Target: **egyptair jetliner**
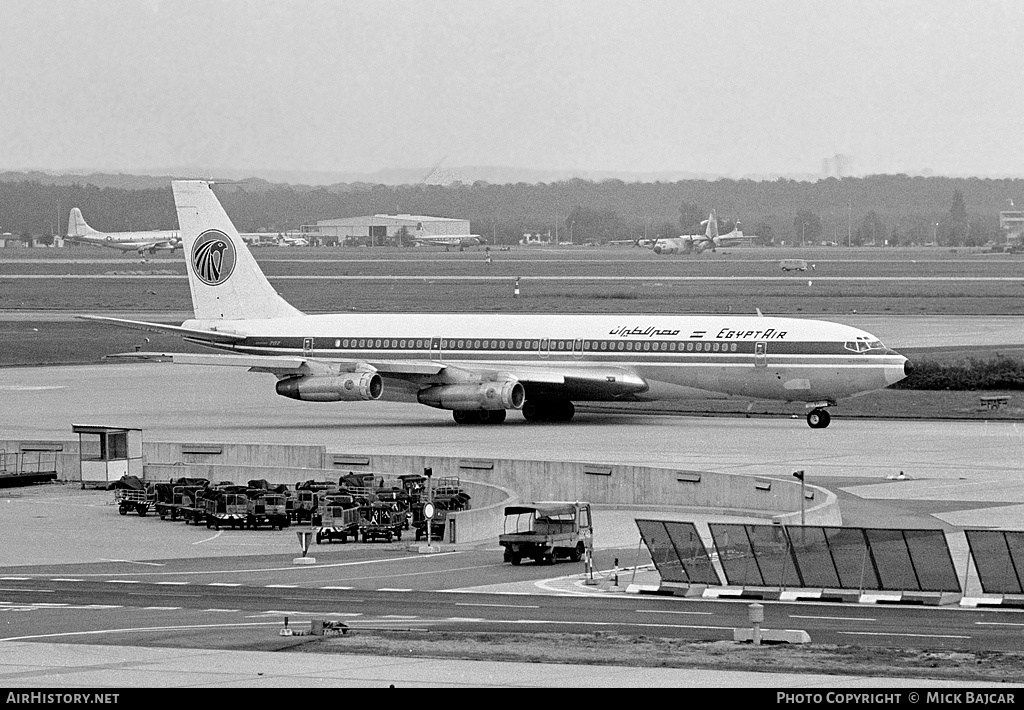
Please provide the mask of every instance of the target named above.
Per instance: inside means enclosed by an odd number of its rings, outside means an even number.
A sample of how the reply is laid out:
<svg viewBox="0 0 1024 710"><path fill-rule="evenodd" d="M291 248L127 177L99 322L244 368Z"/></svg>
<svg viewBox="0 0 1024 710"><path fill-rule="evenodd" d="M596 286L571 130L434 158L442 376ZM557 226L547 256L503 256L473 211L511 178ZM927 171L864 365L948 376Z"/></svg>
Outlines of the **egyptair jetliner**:
<svg viewBox="0 0 1024 710"><path fill-rule="evenodd" d="M182 235L195 317L177 326L93 316L83 317L133 328L173 334L231 354L164 354L176 363L242 366L277 376L276 393L293 399L322 402L409 398L432 407L451 410L457 423L499 423L509 410L521 409L527 422L567 421L574 415L574 401L632 401L725 396L805 402L810 409L807 420L812 429L826 427L831 419L826 408L841 398L885 387L906 377L908 360L865 331L832 322L755 316L578 315L393 313L304 315L279 296L263 274L206 181L174 181L173 190Z"/></svg>
<svg viewBox="0 0 1024 710"><path fill-rule="evenodd" d="M140 255L146 252L153 253L157 251L173 251L180 246L179 232L172 230L162 230L131 232L101 232L89 226L78 207L71 209L68 223L67 238L77 242L117 249L124 252L137 251Z"/></svg>

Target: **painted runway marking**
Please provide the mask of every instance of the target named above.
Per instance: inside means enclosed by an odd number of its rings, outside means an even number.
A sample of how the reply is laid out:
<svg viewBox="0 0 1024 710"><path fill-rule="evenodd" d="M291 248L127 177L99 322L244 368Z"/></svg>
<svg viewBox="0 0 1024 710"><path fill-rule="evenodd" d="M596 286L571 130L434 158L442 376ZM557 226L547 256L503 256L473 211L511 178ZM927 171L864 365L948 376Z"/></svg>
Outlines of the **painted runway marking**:
<svg viewBox="0 0 1024 710"><path fill-rule="evenodd" d="M162 567L166 566L165 564L161 563L145 562L133 560L121 559L104 559L100 561L113 562L117 562L140 565Z"/></svg>
<svg viewBox="0 0 1024 710"><path fill-rule="evenodd" d="M323 612L303 610L267 610L254 615L253 618L260 616L272 615L283 616L281 615L292 616L333 616L350 618L363 616L363 613L348 613L327 611Z"/></svg>
<svg viewBox="0 0 1024 710"><path fill-rule="evenodd" d="M208 538L203 539L192 543L194 545L200 544L214 540L218 538L222 535L224 531L217 531L214 535Z"/></svg>
<svg viewBox="0 0 1024 710"><path fill-rule="evenodd" d="M511 608L514 609L539 609L540 605L518 605L508 604L486 603L467 603L464 602L460 603L456 603L455 606L480 607Z"/></svg>
<svg viewBox="0 0 1024 710"><path fill-rule="evenodd" d="M976 625L999 626L1019 627L1024 626L1024 623L1006 622L986 622L982 621L980 622L976 622L975 621Z"/></svg>
<svg viewBox="0 0 1024 710"><path fill-rule="evenodd" d="M485 620L482 618L478 618L450 617L445 621L452 622L482 622Z"/></svg>
<svg viewBox="0 0 1024 710"><path fill-rule="evenodd" d="M188 584L188 582L180 581L165 581L163 582L156 582L155 584L159 585L176 586L183 586Z"/></svg>
<svg viewBox="0 0 1024 710"><path fill-rule="evenodd" d="M179 610L183 607L169 606L150 606L148 607L143 607L143 609L148 610Z"/></svg>
<svg viewBox="0 0 1024 710"><path fill-rule="evenodd" d="M240 609L220 608L208 608L203 610L207 612L222 613L236 613L241 611Z"/></svg>
<svg viewBox="0 0 1024 710"><path fill-rule="evenodd" d="M872 618L847 617L829 616L795 615L789 615L789 618L800 619L838 620L841 621L861 621L874 622L878 619Z"/></svg>
<svg viewBox="0 0 1024 710"><path fill-rule="evenodd" d="M228 583L214 582L212 583L208 583L207 586L222 587L238 587L243 586L239 583Z"/></svg>
<svg viewBox="0 0 1024 710"><path fill-rule="evenodd" d="M298 585L273 584L272 584L270 585L265 585L265 588L274 588L289 589L293 589L298 588Z"/></svg>
<svg viewBox="0 0 1024 710"><path fill-rule="evenodd" d="M410 588L388 588L380 588L376 591L385 592L410 592L414 591Z"/></svg>
<svg viewBox="0 0 1024 710"><path fill-rule="evenodd" d="M63 389L67 386L4 386L0 387L0 391L31 391L50 390Z"/></svg>
<svg viewBox="0 0 1024 710"><path fill-rule="evenodd" d="M278 626L277 622L252 622L250 623L229 623L170 626L163 626L145 627L68 632L0 638L0 641L15 641L48 638L55 638L77 636L86 636L105 635L121 633L137 633L141 632L191 630L199 629L222 628L268 626Z"/></svg>
<svg viewBox="0 0 1024 710"><path fill-rule="evenodd" d="M354 588L350 586L323 586L318 589L327 590L351 590Z"/></svg>
<svg viewBox="0 0 1024 710"><path fill-rule="evenodd" d="M137 584L141 583L137 580L128 580L112 579L110 580L106 580L105 579L106 583L122 584Z"/></svg>
<svg viewBox="0 0 1024 710"><path fill-rule="evenodd" d="M959 639L971 639L971 636L957 635L927 634L898 633L888 632L858 632L840 631L839 634L851 635L874 636L888 636L899 637L922 638L936 638Z"/></svg>
<svg viewBox="0 0 1024 710"><path fill-rule="evenodd" d="M80 582L84 581L83 579L75 578L53 578L49 581L58 582Z"/></svg>

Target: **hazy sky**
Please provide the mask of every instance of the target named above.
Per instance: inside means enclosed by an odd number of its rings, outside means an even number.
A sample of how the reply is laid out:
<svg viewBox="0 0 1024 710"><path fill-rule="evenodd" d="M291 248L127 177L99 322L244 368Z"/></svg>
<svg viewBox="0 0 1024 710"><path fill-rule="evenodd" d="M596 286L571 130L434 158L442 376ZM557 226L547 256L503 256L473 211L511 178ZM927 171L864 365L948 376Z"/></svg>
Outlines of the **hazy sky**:
<svg viewBox="0 0 1024 710"><path fill-rule="evenodd" d="M947 175L1024 176L1024 3L1017 0L766 1L604 0L244 0L0 0L0 169L94 169L131 171L173 167L345 171L369 171L394 167L492 165L540 169L701 172L727 175L819 173L826 156L850 155L853 174L931 171Z"/></svg>

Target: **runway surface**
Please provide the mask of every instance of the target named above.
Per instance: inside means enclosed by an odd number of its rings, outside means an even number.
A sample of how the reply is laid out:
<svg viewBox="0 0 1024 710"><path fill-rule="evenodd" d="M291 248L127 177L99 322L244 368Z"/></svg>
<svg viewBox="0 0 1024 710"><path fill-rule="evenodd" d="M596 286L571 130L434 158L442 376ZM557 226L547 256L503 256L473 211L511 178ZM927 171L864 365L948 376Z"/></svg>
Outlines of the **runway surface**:
<svg viewBox="0 0 1024 710"><path fill-rule="evenodd" d="M557 460L646 465L727 472L748 475L789 477L794 470L805 469L808 482L829 486L830 479L859 500L914 502L918 509L949 525L1021 528L1024 503L1024 423L1004 422L854 420L841 418L841 406L829 429L811 431L802 419L764 419L582 414L568 424L531 425L514 412L502 426L470 427L455 425L448 411L396 402L336 403L300 403L275 395L272 376L222 368L151 363L40 368L0 369L0 429L8 439L70 439L73 423L142 428L147 441L292 443L321 445L336 453L368 453ZM902 470L910 480L892 481L888 478Z"/></svg>

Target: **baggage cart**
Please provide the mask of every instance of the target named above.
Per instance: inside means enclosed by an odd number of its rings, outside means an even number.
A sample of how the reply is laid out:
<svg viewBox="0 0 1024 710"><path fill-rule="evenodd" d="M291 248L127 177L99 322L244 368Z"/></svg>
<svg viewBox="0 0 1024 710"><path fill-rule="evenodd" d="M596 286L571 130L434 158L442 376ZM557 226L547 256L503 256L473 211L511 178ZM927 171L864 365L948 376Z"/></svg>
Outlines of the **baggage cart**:
<svg viewBox="0 0 1024 710"><path fill-rule="evenodd" d="M391 504L375 501L358 508L360 517L359 532L364 543L370 540L385 539L388 543L394 539L401 540L402 530L404 526L404 515Z"/></svg>
<svg viewBox="0 0 1024 710"><path fill-rule="evenodd" d="M316 528L316 543L321 545L324 541L331 542L336 539L345 544L350 537L354 540L358 538L360 522L360 510L353 497L348 495L333 495L325 498L320 507L320 524Z"/></svg>

